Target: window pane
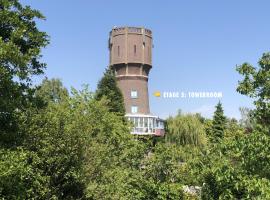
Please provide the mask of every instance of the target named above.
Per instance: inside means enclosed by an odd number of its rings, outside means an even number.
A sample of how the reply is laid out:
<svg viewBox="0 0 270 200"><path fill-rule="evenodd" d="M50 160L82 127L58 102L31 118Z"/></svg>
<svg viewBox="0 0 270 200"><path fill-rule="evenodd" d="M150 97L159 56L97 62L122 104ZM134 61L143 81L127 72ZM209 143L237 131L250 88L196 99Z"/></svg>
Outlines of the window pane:
<svg viewBox="0 0 270 200"><path fill-rule="evenodd" d="M135 127L138 127L138 119L139 118L135 117Z"/></svg>
<svg viewBox="0 0 270 200"><path fill-rule="evenodd" d="M153 128L153 118L149 118L149 127Z"/></svg>
<svg viewBox="0 0 270 200"><path fill-rule="evenodd" d="M136 90L132 90L131 93L131 98L137 98L137 91Z"/></svg>
<svg viewBox="0 0 270 200"><path fill-rule="evenodd" d="M143 127L143 118L140 118L140 127Z"/></svg>
<svg viewBox="0 0 270 200"><path fill-rule="evenodd" d="M136 106L132 106L131 109L132 114L133 113L137 113L138 111L138 107Z"/></svg>
<svg viewBox="0 0 270 200"><path fill-rule="evenodd" d="M148 125L148 118L144 118L144 127L146 127L147 129Z"/></svg>

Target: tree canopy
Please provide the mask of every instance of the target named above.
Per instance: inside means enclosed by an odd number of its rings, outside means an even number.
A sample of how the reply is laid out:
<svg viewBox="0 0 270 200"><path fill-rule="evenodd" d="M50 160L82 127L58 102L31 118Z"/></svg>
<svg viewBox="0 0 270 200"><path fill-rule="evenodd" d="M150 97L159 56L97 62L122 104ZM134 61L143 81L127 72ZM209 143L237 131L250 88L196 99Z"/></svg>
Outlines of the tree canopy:
<svg viewBox="0 0 270 200"><path fill-rule="evenodd" d="M105 98L108 100L108 104L110 111L118 113L123 116L125 115L125 111L124 102L123 96L121 90L118 88L114 72L111 68L107 68L102 78L99 82L98 84L95 98L98 100L102 99L100 98Z"/></svg>
<svg viewBox="0 0 270 200"><path fill-rule="evenodd" d="M221 102L217 102L219 103L216 106L216 111L214 113L212 127L211 139L214 141L218 141L224 137L224 133L226 125L226 119L224 115L224 113Z"/></svg>
<svg viewBox="0 0 270 200"><path fill-rule="evenodd" d="M45 67L45 63L40 62L41 54L41 49L48 44L48 37L46 33L39 30L36 25L36 20L40 19L42 20L46 18L38 11L32 9L28 6L22 6L18 0L1 0L0 3L0 89L1 93L0 98L0 143L3 145L15 145L19 142L15 139L22 137L16 132L17 124L16 126L18 113L24 109L29 103L29 101L32 97L33 90L30 88L31 84L31 79L33 75L42 74Z"/></svg>
<svg viewBox="0 0 270 200"><path fill-rule="evenodd" d="M237 66L237 71L243 76L243 80L239 82L239 86L238 84L237 91L241 94L246 95L250 97L255 99L254 104L256 107L254 114L260 129L270 133L270 76L270 53L264 53L258 62L259 66L256 68L246 62L241 65Z"/></svg>
<svg viewBox="0 0 270 200"><path fill-rule="evenodd" d="M179 114L175 117L172 117L168 118L167 123L166 121L167 127L166 133L167 131L166 140L168 142L175 143L179 145L188 145L201 146L205 144L206 144L206 138L204 129L203 124L202 124L198 115L186 114L188 115Z"/></svg>

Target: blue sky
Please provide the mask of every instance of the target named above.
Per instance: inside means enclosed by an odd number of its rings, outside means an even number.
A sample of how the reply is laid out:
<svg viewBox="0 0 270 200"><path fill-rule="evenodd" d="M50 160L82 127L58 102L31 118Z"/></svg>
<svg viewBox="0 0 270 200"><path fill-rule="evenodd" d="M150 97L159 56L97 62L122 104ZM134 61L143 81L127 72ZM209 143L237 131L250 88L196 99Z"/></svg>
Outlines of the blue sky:
<svg viewBox="0 0 270 200"><path fill-rule="evenodd" d="M200 1L191 0L187 1L177 0L164 1L160 0L138 0L134 1L118 0L111 1L107 0L78 0L74 1L68 0L47 1L23 0L22 2L31 6L41 11L48 19L39 23L40 29L46 31L50 36L51 43L43 51L43 59L47 64L46 77L51 78L60 78L67 88L74 87L80 89L82 84L89 84L91 90L95 90L98 81L101 77L109 61L109 54L107 46L109 32L113 26L143 26L152 30L154 42L153 57L153 67L150 73L149 82L149 91L151 112L164 117L175 114L179 108L184 112L199 112L210 118L219 99L210 99L178 98L172 99L158 98L153 96L154 91L221 91L223 95L222 101L226 116L240 118L239 107L252 107L252 100L236 92L237 83L241 78L235 70L236 65L246 61L257 66L257 62L263 52L270 51L270 28L269 24L270 14L270 1L225 0L221 1L208 0ZM36 79L36 83L40 82L45 76L41 76Z"/></svg>

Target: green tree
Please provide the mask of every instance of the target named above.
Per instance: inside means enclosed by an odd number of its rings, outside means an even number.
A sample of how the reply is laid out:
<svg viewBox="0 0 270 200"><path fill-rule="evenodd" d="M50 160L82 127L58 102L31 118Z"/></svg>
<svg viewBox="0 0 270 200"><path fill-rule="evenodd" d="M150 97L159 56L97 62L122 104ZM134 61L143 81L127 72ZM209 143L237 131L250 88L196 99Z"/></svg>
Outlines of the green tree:
<svg viewBox="0 0 270 200"><path fill-rule="evenodd" d="M98 84L95 98L98 100L105 97L108 101L108 106L110 111L118 113L123 116L125 115L125 111L124 102L123 96L121 90L118 88L115 76L113 70L109 68L107 68L102 78L99 82Z"/></svg>
<svg viewBox="0 0 270 200"><path fill-rule="evenodd" d="M233 137L237 135L241 136L242 135L244 134L244 129L239 125L238 121L234 118L227 118L226 127L224 133L224 137Z"/></svg>
<svg viewBox="0 0 270 200"><path fill-rule="evenodd" d="M238 67L237 65L237 70L240 74L244 76L244 80L240 81L238 86L237 91L242 94L250 97L255 99L254 102L256 109L254 115L257 122L260 126L259 128L269 133L270 131L270 74L270 53L264 53L258 63L259 65L257 69L248 63L244 63Z"/></svg>
<svg viewBox="0 0 270 200"><path fill-rule="evenodd" d="M250 97L255 98L255 102L256 109L252 110L244 108L241 109L242 118L240 122L241 127L233 121L228 121L224 139L216 145L211 146L209 150L205 152L194 167L200 180L203 185L202 190L202 199L270 199L270 178L269 170L270 162L268 154L270 143L270 138L268 134L262 134L264 131L269 132L269 74L270 54L268 53L263 55L259 62L259 70L247 63L237 67L237 71L245 78L239 84L237 91ZM241 134L243 128L250 134ZM255 127L257 122L260 127Z"/></svg>
<svg viewBox="0 0 270 200"><path fill-rule="evenodd" d="M224 133L226 124L226 119L224 115L222 105L220 101L216 106L216 110L213 117L211 135L211 140L215 142L218 141L224 137Z"/></svg>
<svg viewBox="0 0 270 200"><path fill-rule="evenodd" d="M30 151L24 149L23 144L25 137L25 132L20 130L22 123L21 119L25 112L32 107L36 107L36 102L33 97L34 90L32 87L32 76L42 74L45 67L45 63L40 62L41 54L41 49L48 44L48 37L46 33L39 30L36 24L36 20L45 20L44 16L38 11L30 8L30 6L24 6L20 4L18 0L0 0L0 199L29 199L34 196L42 198L46 198L45 194L47 191L46 183L47 179L38 168L33 168L32 163L36 162L36 156Z"/></svg>
<svg viewBox="0 0 270 200"><path fill-rule="evenodd" d="M239 122L240 122L241 127L243 127L244 128L246 133L250 133L255 129L256 125L256 121L253 115L254 115L254 111L248 108L244 107L240 107L239 110L240 110L241 118Z"/></svg>
<svg viewBox="0 0 270 200"><path fill-rule="evenodd" d="M270 193L269 184L270 186L269 170L270 162L268 154L270 142L268 135L264 134L263 135L259 132L253 132L252 134L238 135L223 139L217 145L213 146L206 152L202 156L197 162L197 165L193 166L193 171L195 167L199 178L203 186L202 189L202 199L270 199Z"/></svg>
<svg viewBox="0 0 270 200"><path fill-rule="evenodd" d="M201 148L191 145L181 145L160 141L156 146L152 148L150 152L148 152L142 161L142 173L145 180L142 183L144 184L144 188L147 188L147 194L146 199L189 199L188 196L192 199L197 199L196 195L189 195L183 191L184 186L197 186L198 184L196 176L193 176L192 169L190 163L191 160L196 159L201 152Z"/></svg>
<svg viewBox="0 0 270 200"><path fill-rule="evenodd" d="M22 136L18 135L17 126L17 118L19 113L24 110L32 96L33 92L30 88L31 84L31 77L42 73L45 66L45 64L39 61L40 57L41 49L48 44L48 37L45 32L39 31L36 25L36 19L44 19L44 16L39 11L31 9L29 6L22 6L18 0L1 0L0 3L0 89L1 93L0 98L0 144L6 146L13 146L18 144L18 138L22 138Z"/></svg>
<svg viewBox="0 0 270 200"><path fill-rule="evenodd" d="M45 199L48 193L48 177L44 176L40 169L31 165L30 162L36 163L39 159L30 152L21 148L20 148L15 151L15 150L4 149L0 149L0 199L30 199L34 198Z"/></svg>
<svg viewBox="0 0 270 200"><path fill-rule="evenodd" d="M40 98L45 103L51 102L56 103L58 103L65 99L69 96L68 91L63 85L60 79L56 79L54 78L50 80L46 78L46 79L43 80L41 85L38 88L35 93L36 97Z"/></svg>
<svg viewBox="0 0 270 200"><path fill-rule="evenodd" d="M145 153L146 146L143 142L134 140L127 125L118 114L109 111L106 98L98 101L94 99L94 94L85 89L81 91L77 91L73 89L71 95L66 97L57 103L50 103L41 109L33 108L29 108L20 115L20 125L19 130L25 133L25 138L21 147L13 150L0 150L0 197L6 199L33 199L37 198L44 199L83 199L87 197L91 199L129 199L133 198L142 199L147 193L139 183L143 180L142 174L138 170Z"/></svg>
<svg viewBox="0 0 270 200"><path fill-rule="evenodd" d="M181 145L187 145L202 146L207 143L206 142L206 137L203 124L201 122L197 115L186 114L188 115L177 115L176 117L172 117L168 118L166 122L166 126L167 132L165 140L170 143L175 143Z"/></svg>

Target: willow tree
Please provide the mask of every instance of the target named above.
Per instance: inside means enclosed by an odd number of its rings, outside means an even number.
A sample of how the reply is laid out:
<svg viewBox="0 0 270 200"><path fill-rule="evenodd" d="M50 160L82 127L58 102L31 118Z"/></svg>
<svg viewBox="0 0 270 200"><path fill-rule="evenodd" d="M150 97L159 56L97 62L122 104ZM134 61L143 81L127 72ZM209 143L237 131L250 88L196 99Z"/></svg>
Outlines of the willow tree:
<svg viewBox="0 0 270 200"><path fill-rule="evenodd" d="M175 143L181 145L186 145L201 146L205 144L206 142L204 127L200 120L196 115L188 114L186 115L178 115L175 117L170 117L167 121L167 128L166 141L171 143Z"/></svg>

